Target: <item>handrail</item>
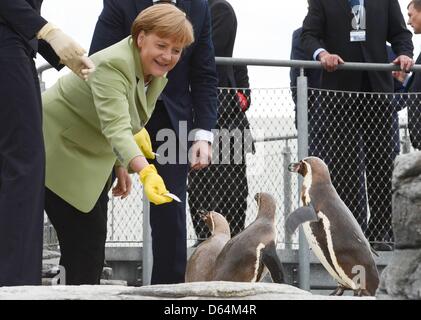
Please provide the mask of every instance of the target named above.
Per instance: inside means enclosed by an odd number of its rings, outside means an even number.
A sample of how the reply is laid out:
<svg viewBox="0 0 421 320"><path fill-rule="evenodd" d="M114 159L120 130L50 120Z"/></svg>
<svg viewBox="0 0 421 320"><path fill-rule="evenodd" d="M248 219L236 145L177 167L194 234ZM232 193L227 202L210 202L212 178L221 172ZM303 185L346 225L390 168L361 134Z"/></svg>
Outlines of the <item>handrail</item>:
<svg viewBox="0 0 421 320"><path fill-rule="evenodd" d="M323 67L319 61L298 60L287 60L265 59L239 58L217 57L215 59L217 65L238 65L259 66L282 67L292 67L308 69L319 69ZM354 70L377 71L400 71L400 66L389 63L373 63L351 62L347 62L344 64L338 65L338 70ZM54 67L48 64L44 64L37 68L38 75L45 71ZM411 71L421 71L421 65L414 65L411 69Z"/></svg>
<svg viewBox="0 0 421 320"><path fill-rule="evenodd" d="M43 73L43 72L53 68L54 67L49 64L44 64L42 65L37 68L37 72L39 75Z"/></svg>
<svg viewBox="0 0 421 320"><path fill-rule="evenodd" d="M283 67L292 67L308 69L318 69L322 68L321 63L317 61L299 60L286 60L264 59L233 58L223 57L216 57L215 60L218 65L239 65L260 66ZM400 66L389 63L373 63L351 62L347 62L344 64L338 65L338 70L353 70L376 71L400 71ZM411 69L411 71L421 71L421 65L414 65Z"/></svg>

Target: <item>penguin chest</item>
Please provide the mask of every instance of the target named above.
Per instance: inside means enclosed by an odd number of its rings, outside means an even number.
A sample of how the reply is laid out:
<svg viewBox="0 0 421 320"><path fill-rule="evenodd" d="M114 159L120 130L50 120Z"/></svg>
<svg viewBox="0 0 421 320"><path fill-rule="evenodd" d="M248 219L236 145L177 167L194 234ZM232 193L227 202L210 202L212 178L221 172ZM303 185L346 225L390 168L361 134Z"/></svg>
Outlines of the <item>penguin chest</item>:
<svg viewBox="0 0 421 320"><path fill-rule="evenodd" d="M261 262L262 249L266 248L264 247L266 246L262 243L259 243L255 250L255 261L253 265L254 273L253 272L253 277L250 282L255 282L259 281L262 277L264 270L263 266Z"/></svg>
<svg viewBox="0 0 421 320"><path fill-rule="evenodd" d="M303 229L310 247L319 260L332 277L339 283L344 286L352 289L356 288L354 281L348 277L348 276L340 265L336 256L334 247L334 243L331 231L331 223L327 216L323 214L320 210L317 214L319 218L319 222L307 222L303 224Z"/></svg>

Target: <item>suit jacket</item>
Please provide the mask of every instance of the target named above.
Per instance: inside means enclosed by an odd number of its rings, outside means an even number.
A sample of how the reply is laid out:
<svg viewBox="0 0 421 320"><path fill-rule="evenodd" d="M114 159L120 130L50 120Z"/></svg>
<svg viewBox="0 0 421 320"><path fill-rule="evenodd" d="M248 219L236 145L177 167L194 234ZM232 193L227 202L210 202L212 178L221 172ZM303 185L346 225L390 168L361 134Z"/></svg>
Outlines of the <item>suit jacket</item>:
<svg viewBox="0 0 421 320"><path fill-rule="evenodd" d="M211 15L212 29L212 39L215 51L215 56L224 57L232 57L236 37L237 27L237 21L235 13L231 5L225 0L208 0ZM233 67L230 65L217 65L218 83L218 87L236 87L236 83L234 78Z"/></svg>
<svg viewBox="0 0 421 320"><path fill-rule="evenodd" d="M222 57L232 57L235 43L237 28L237 20L235 12L231 5L225 0L208 0L211 15L212 27L212 39L215 50L215 56ZM245 113L240 106L236 95L237 90L222 89L219 98L220 102L217 127L230 130L238 129L242 130L251 128ZM249 80L247 66L217 65L218 86L222 88L244 88L239 90L247 99L250 105L250 90L244 89L249 87ZM247 136L244 137L245 145L244 152L252 152L252 137L247 130Z"/></svg>
<svg viewBox="0 0 421 320"><path fill-rule="evenodd" d="M48 22L40 16L40 11L42 3L42 0L0 0L0 31L17 34L32 57L37 51L52 65L58 69L63 66L59 64L59 58L48 43L43 40L38 40L36 37L37 32Z"/></svg>
<svg viewBox="0 0 421 320"><path fill-rule="evenodd" d="M408 89L408 92L420 94L416 96L410 95L407 100L408 112L408 125L411 142L414 148L421 149L421 96L420 98L421 92L421 72L414 72L409 81L407 85ZM416 60L416 64L421 64L421 53Z"/></svg>
<svg viewBox="0 0 421 320"><path fill-rule="evenodd" d="M292 37L292 46L290 56L290 60L312 60L312 56L306 53L302 47L300 38L302 32L302 28L297 28L299 29L294 30ZM309 88L320 88L321 84L321 76L322 72L321 69L305 69L304 73L307 78ZM294 102L296 103L296 94L297 79L300 73L300 68L290 68L290 87L294 89L292 89L292 93Z"/></svg>
<svg viewBox="0 0 421 320"><path fill-rule="evenodd" d="M161 96L174 128L178 134L179 121L187 121L189 130L195 128L210 130L215 127L217 116L217 80L214 56L214 50L211 37L211 25L208 4L206 0L178 0L177 5L180 9L184 10L192 23L194 30L195 42L184 51L180 60L173 70L168 73L169 82ZM139 12L152 5L152 0L104 0L104 7L95 28L90 50L93 53L117 42L130 34L131 26Z"/></svg>
<svg viewBox="0 0 421 320"><path fill-rule="evenodd" d="M95 54L91 57L96 66L96 70L86 83L72 73L63 77L52 87L43 93L44 132L46 151L46 186L59 196L82 212L88 212L92 209L104 187L116 161L127 168L131 159L142 154L132 135L141 130L151 116L157 99L167 82L166 78L161 77L152 79L146 94L138 50L130 36L110 47Z"/></svg>
<svg viewBox="0 0 421 320"><path fill-rule="evenodd" d="M307 54L312 56L318 48L324 48L333 54L337 54L347 62L389 63L385 45L386 41L391 43L393 51L398 55L406 55L412 58L413 45L411 40L412 36L411 32L407 29L397 0L365 0L366 18L366 42L350 42L351 21L353 17L348 0L309 0L309 11L303 23L303 29L301 37L302 45ZM322 88L338 90L362 91L364 71L338 71L330 73L323 71L322 78ZM393 92L393 80L390 72L367 72L372 92Z"/></svg>

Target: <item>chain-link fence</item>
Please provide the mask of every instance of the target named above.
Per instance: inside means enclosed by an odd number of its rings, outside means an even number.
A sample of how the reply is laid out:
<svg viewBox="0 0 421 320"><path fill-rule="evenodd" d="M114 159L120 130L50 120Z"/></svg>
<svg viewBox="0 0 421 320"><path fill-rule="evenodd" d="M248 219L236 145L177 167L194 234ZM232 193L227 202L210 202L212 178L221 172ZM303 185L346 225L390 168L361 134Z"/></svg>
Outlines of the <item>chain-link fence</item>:
<svg viewBox="0 0 421 320"><path fill-rule="evenodd" d="M297 238L285 239L284 218L298 206L298 177L286 170L288 164L297 160L297 144L293 102L290 89L251 89L252 105L246 113L235 107L235 95L229 90L219 89L220 101L229 101L228 107L221 102L217 129L230 129L228 132L221 130L214 143L213 158L217 163L204 170L190 171L188 185L188 240L207 239L209 229L200 219L200 211L213 210L226 216L234 236L255 219L258 210L253 195L262 191L271 193L277 201L277 220L278 242L281 247L297 242ZM309 92L309 154L321 157L329 166L333 183L341 197L356 217L371 242L392 242L391 225L391 179L394 158L404 149L408 150L408 132L404 123L403 129L399 130L399 110L414 102L415 95L399 94L395 95L366 93L334 92L312 89ZM136 176L132 176L135 183L133 194L127 200L111 199L110 204L108 243L124 245L139 244L142 240L142 190ZM230 139L228 147L223 139L227 133ZM405 116L405 109L401 113L401 123ZM255 140L251 145L250 134Z"/></svg>
<svg viewBox="0 0 421 320"><path fill-rule="evenodd" d="M213 152L214 163L209 168L198 171L191 170L188 178L187 219L189 244L191 245L198 239L205 239L208 235L208 229L200 219L200 212L204 210L213 210L225 215L230 223L233 234L238 233L255 219L258 210L253 196L259 192L269 192L275 197L277 204L277 219L278 241L282 244L292 244L291 239L285 239L284 224L285 215L291 212L297 202L297 177L287 171L288 163L297 160L297 140L294 119L294 103L292 102L290 89L251 89L251 105L248 111L243 111L239 108L235 90L219 88L220 109L218 123L219 135L215 136ZM111 197L109 205L107 246L140 246L143 238L142 215L143 207L142 203L143 191L136 174L132 175L134 185L131 195L123 200Z"/></svg>
<svg viewBox="0 0 421 320"><path fill-rule="evenodd" d="M339 195L357 219L370 242L393 243L392 220L392 176L394 160L401 150L401 144L399 120L399 111L403 109L401 121L406 118L404 114L408 105L414 104L417 95L344 92L338 92L319 90L310 90L308 100L309 155L314 155L323 159L328 165L333 183Z"/></svg>
<svg viewBox="0 0 421 320"><path fill-rule="evenodd" d="M284 230L284 218L298 206L298 177L286 170L289 163L297 160L298 147L295 117L295 105L292 95L295 88L277 89L244 89L239 91L247 94L252 103L247 111L241 109L236 89L219 88L219 115L218 124L220 142L216 137L213 157L216 162L207 169L189 173L187 216L189 245L208 236L207 227L200 221L200 211L205 210L215 210L226 216L234 235L254 221L257 211L254 195L259 192L269 192L275 197L277 205L276 221L279 247L289 247L298 241L297 237L286 237ZM330 169L333 183L341 197L356 217L371 242L393 242L391 230L391 177L394 159L398 153L413 151L409 138L414 146L420 149L421 139L419 94L392 94L337 92L308 89L308 154L323 157ZM134 186L131 196L123 200L111 197L109 208L107 246L140 246L143 238L142 219L143 202L141 185L138 181L137 175L133 175ZM57 245L57 241L51 226L46 222L45 235L45 246Z"/></svg>

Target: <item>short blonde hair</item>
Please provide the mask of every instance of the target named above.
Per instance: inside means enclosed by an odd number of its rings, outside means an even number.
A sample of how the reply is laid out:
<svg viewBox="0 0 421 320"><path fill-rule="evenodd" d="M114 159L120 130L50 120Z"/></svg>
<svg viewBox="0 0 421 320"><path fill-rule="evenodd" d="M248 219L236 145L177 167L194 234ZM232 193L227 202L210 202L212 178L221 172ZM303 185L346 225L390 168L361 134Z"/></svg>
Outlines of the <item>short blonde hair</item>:
<svg viewBox="0 0 421 320"><path fill-rule="evenodd" d="M412 4L417 11L421 11L421 0L412 0L414 1L409 1L411 2L407 5L407 9L409 9L409 8Z"/></svg>
<svg viewBox="0 0 421 320"><path fill-rule="evenodd" d="M194 37L193 28L185 13L172 4L156 4L140 12L133 23L131 32L134 42L137 43L138 35L143 31L147 34L151 32L156 34L160 37L173 39L176 43L180 43L183 47L187 47L194 42Z"/></svg>

